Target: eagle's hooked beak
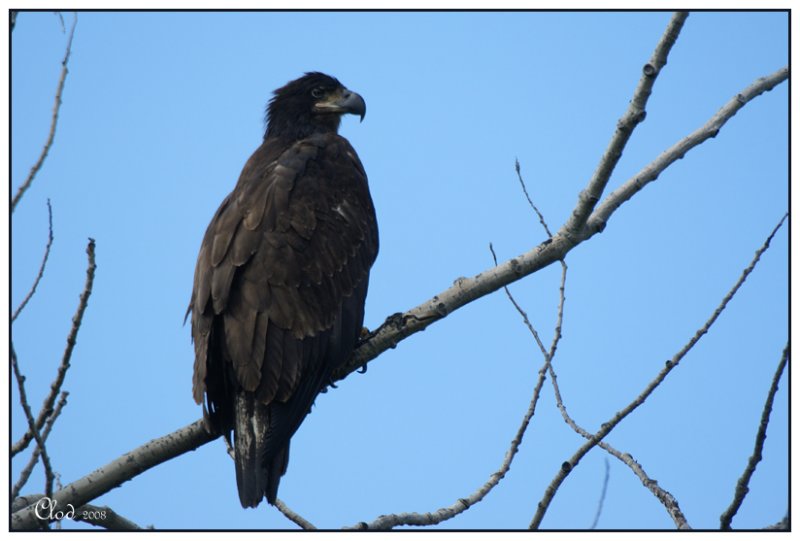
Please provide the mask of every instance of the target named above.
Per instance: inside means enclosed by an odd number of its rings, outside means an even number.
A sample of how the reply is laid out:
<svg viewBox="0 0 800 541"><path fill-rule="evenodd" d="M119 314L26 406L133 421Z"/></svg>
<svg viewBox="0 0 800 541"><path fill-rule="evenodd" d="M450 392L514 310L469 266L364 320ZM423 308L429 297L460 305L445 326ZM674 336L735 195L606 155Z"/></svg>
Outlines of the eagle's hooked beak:
<svg viewBox="0 0 800 541"><path fill-rule="evenodd" d="M331 112L343 114L349 113L360 116L362 122L366 112L366 105L364 99L357 93L344 88L339 92L334 93L329 100L322 102L316 104L315 108L320 111L325 112Z"/></svg>

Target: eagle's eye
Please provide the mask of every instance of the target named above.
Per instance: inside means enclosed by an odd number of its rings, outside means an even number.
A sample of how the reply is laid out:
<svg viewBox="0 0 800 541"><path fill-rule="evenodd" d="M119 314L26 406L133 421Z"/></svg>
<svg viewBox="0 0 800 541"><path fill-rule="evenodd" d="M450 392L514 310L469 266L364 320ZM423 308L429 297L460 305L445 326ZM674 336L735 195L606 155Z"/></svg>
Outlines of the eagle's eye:
<svg viewBox="0 0 800 541"><path fill-rule="evenodd" d="M318 99L323 97L324 93L324 89L321 87L315 87L315 88L311 90L311 94L314 98Z"/></svg>

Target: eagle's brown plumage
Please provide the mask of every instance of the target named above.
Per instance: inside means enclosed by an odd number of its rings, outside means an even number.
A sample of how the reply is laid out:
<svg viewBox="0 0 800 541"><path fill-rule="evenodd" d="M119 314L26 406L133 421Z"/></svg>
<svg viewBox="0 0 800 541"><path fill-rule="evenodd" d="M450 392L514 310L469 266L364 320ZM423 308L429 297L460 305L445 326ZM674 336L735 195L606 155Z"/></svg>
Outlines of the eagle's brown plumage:
<svg viewBox="0 0 800 541"><path fill-rule="evenodd" d="M378 252L377 223L363 166L349 142L337 134L340 118L344 113L365 114L364 99L343 87L334 77L311 72L277 90L268 108L267 130L263 143L248 160L232 193L225 198L208 226L199 252L190 307L195 356L193 391L195 402L204 403L204 415L211 430L233 438L239 496L243 507L256 507L264 496L274 504L280 479L287 467L289 442L319 393L329 382L332 371L350 357L362 327L369 272Z"/></svg>

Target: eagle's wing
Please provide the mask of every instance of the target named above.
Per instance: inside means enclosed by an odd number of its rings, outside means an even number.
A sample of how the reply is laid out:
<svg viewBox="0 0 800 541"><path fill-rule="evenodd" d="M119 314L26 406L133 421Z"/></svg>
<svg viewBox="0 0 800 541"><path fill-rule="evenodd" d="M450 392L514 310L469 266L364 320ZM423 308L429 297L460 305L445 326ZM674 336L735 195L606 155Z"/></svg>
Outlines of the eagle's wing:
<svg viewBox="0 0 800 541"><path fill-rule="evenodd" d="M232 429L234 395L244 390L260 406L275 405L269 428L273 441L266 453L279 452L294 432L335 367L348 359L361 328L369 270L378 252L377 224L364 170L350 143L336 134L305 138L279 153L264 145L249 159L233 192L225 199L207 229L198 258L191 304L192 331L196 353L193 387L194 399L201 404L205 393L209 420L220 431Z"/></svg>

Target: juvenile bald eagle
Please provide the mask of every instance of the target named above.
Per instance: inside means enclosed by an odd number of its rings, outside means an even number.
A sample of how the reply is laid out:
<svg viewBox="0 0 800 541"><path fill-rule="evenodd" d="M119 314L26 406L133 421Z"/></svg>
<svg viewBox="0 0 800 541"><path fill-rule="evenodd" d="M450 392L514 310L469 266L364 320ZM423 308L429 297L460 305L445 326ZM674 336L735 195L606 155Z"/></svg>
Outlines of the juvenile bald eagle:
<svg viewBox="0 0 800 541"><path fill-rule="evenodd" d="M196 403L204 403L204 417L210 430L224 435L235 451L235 470L241 506L256 507L264 497L274 505L280 480L288 466L289 442L310 409L317 395L329 384L332 372L350 358L361 331L370 269L378 253L378 228L364 168L351 144L337 133L342 115L350 113L365 117L365 101L330 75L310 72L275 91L267 110L267 127L263 142L247 161L233 191L225 198L209 224L199 251L189 309L195 353L193 392Z"/></svg>

